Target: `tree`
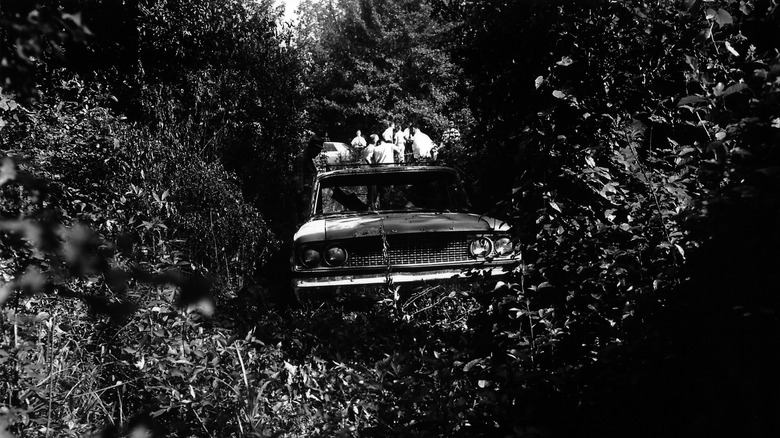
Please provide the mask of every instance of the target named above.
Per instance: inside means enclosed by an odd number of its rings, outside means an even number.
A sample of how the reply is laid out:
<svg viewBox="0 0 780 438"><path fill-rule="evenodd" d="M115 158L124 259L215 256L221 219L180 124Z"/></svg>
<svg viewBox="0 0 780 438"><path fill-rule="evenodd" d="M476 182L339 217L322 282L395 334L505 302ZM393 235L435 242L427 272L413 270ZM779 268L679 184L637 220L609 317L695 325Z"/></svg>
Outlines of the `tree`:
<svg viewBox="0 0 780 438"><path fill-rule="evenodd" d="M391 120L406 123L417 123L438 137L453 121L462 122L468 118L465 102L457 91L460 86L459 70L451 61L445 49L447 41L442 39L448 25L438 20L429 2L417 0L343 0L319 6L313 3L304 3L301 10L302 21L298 28L298 44L305 49L308 57L308 84L311 97L310 117L319 129L346 139L357 128L369 129L377 132L384 120Z"/></svg>

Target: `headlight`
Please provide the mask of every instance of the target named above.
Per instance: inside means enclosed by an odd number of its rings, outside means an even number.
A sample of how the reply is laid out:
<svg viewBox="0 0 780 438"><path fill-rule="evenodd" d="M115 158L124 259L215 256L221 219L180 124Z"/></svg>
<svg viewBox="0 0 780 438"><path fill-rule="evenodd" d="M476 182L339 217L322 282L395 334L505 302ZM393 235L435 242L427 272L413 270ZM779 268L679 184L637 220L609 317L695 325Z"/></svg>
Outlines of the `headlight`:
<svg viewBox="0 0 780 438"><path fill-rule="evenodd" d="M495 245L495 251L498 256L503 256L510 255L513 251L513 245L512 241L508 238L504 237L496 240Z"/></svg>
<svg viewBox="0 0 780 438"><path fill-rule="evenodd" d="M300 256L300 260L303 265L310 268L316 267L320 261L320 254L317 250L309 248L302 251Z"/></svg>
<svg viewBox="0 0 780 438"><path fill-rule="evenodd" d="M489 238L485 237L480 237L471 242L469 249L472 256L478 257L485 257L489 255L492 251L492 242Z"/></svg>
<svg viewBox="0 0 780 438"><path fill-rule="evenodd" d="M340 247L334 246L327 249L325 253L324 258L325 263L329 266L341 266L346 262L347 258L347 254L346 250Z"/></svg>

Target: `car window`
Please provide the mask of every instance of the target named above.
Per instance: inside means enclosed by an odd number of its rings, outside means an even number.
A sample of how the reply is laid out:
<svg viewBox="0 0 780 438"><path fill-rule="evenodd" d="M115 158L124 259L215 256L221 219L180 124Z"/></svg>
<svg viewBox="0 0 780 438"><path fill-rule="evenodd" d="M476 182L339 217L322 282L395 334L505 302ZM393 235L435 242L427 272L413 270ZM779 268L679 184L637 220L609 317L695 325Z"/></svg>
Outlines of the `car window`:
<svg viewBox="0 0 780 438"><path fill-rule="evenodd" d="M323 146L323 151L326 152L330 152L337 151L337 149L335 145L334 144L326 143Z"/></svg>
<svg viewBox="0 0 780 438"><path fill-rule="evenodd" d="M368 203L368 188L365 186L350 186L342 185L333 187L325 187L321 189L321 199L319 203L320 213L327 214L338 213L348 211L360 212L369 210Z"/></svg>

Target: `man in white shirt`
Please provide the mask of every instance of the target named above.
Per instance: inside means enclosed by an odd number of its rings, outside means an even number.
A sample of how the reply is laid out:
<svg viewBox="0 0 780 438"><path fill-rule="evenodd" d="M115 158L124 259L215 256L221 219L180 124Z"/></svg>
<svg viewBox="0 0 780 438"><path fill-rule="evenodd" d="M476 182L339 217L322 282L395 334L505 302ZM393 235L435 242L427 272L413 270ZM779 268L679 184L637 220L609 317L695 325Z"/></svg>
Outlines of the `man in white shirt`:
<svg viewBox="0 0 780 438"><path fill-rule="evenodd" d="M412 148L415 159L429 159L434 158L432 155L432 151L434 147L433 143L429 136L421 132L419 128L415 127L413 130L414 134L412 137L413 144Z"/></svg>
<svg viewBox="0 0 780 438"><path fill-rule="evenodd" d="M368 164L375 164L374 157L374 152L379 142L379 136L376 134L370 134L370 141L368 145L363 149L361 156L361 162Z"/></svg>
<svg viewBox="0 0 780 438"><path fill-rule="evenodd" d="M405 142L409 137L409 128L405 128L407 129L400 129L395 133L394 142L397 146L405 146Z"/></svg>
<svg viewBox="0 0 780 438"><path fill-rule="evenodd" d="M366 140L362 137L361 132L359 129L356 133L356 137L353 138L351 142L351 146L354 148L358 149L363 148L366 146Z"/></svg>
<svg viewBox="0 0 780 438"><path fill-rule="evenodd" d="M399 126L399 130L395 133L394 142L396 146L396 151L400 150L399 157L399 162L404 162L405 155L406 149L406 143L410 136L409 128L401 129L400 130L401 126Z"/></svg>
<svg viewBox="0 0 780 438"><path fill-rule="evenodd" d="M394 138L395 123L394 122L390 122L387 128L383 133L382 136L382 140L391 143L393 142Z"/></svg>
<svg viewBox="0 0 780 438"><path fill-rule="evenodd" d="M392 164L396 162L394 156L398 151L398 147L394 144L390 142L386 141L382 141L379 145L374 148L373 163L382 164ZM401 149L401 154L403 153L403 149Z"/></svg>

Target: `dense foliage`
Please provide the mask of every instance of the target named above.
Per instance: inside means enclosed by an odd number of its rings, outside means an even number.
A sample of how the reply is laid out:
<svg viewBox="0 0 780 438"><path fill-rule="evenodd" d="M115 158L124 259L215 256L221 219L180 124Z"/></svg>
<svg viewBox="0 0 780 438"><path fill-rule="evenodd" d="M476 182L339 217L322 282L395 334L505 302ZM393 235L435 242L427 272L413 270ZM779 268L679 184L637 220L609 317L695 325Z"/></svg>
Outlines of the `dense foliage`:
<svg viewBox="0 0 780 438"><path fill-rule="evenodd" d="M210 1L53 2L4 2L2 36L0 223L0 305L0 434L119 436L142 431L167 436L776 436L780 356L780 302L776 295L780 213L780 10L770 1L652 1L376 0L304 1L293 34L269 2ZM523 268L507 281L415 288L404 301L392 301L385 290L362 290L315 308L287 307L279 298L290 228L290 164L305 129L345 139L356 129L375 130L384 120L419 123L438 140L453 121L464 136L443 155L468 174L478 208L510 221L523 249Z"/></svg>
<svg viewBox="0 0 780 438"><path fill-rule="evenodd" d="M769 181L778 156L768 145L777 141L777 15L768 3L697 2L683 6L639 1L618 3L470 2L451 11L464 17L458 54L473 87L474 141L490 148L475 150L483 166L483 192L513 217L526 248L525 275L495 302L501 316L491 319L498 343L511 357L494 362L494 376L507 386L506 395L516 402L498 410L508 416L535 414L522 423L557 433L656 435L739 432L742 426L763 434L772 429L760 413L777 406L776 398L754 380L758 374L773 388L778 382L766 373L779 359L764 349L777 343L777 304L767 286L773 284L772 264L778 262L769 249L776 243L777 186ZM720 397L753 401L727 409L716 400ZM739 355L720 356L724 343L743 347ZM514 172L495 172L495 163L512 160ZM545 371L540 375L507 372L516 368ZM547 400L527 399L535 391L541 391ZM546 328L534 338L534 327ZM518 44L497 44L507 39Z"/></svg>
<svg viewBox="0 0 780 438"><path fill-rule="evenodd" d="M296 43L304 50L307 64L306 82L310 96L309 112L316 123L313 130L327 133L334 139L348 140L358 128L367 135L371 133L381 134L387 121L405 125L412 123L438 137L454 123L468 127L470 116L463 94L458 92L463 89L459 67L453 63L446 51L451 23L436 19L431 3L418 0L399 1L379 0L342 0L334 2L320 2L309 0L303 2Z"/></svg>

